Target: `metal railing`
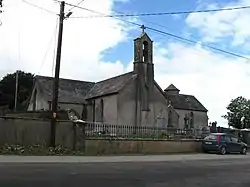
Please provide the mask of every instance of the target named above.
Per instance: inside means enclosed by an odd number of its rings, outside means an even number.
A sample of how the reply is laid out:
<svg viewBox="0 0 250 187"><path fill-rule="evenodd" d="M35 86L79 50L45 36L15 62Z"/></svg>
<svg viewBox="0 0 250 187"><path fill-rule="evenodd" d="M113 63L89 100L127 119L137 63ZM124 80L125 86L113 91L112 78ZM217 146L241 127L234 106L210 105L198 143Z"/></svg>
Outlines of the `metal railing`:
<svg viewBox="0 0 250 187"><path fill-rule="evenodd" d="M103 123L92 123L86 122L84 126L85 126L85 132L86 138L134 138L157 139L198 139L204 137L204 132L203 132L199 129L188 129L168 128L164 128L145 126L120 125L109 124Z"/></svg>

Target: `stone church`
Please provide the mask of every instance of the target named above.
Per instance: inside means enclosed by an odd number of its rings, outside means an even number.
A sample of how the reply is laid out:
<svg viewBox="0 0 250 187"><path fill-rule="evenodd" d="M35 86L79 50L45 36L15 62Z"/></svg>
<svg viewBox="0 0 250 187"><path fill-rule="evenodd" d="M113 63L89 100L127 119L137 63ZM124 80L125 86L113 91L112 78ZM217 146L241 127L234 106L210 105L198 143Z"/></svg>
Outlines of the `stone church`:
<svg viewBox="0 0 250 187"><path fill-rule="evenodd" d="M94 122L102 122L111 124L143 126L165 127L169 126L181 128L186 127L191 127L197 124L200 126L205 126L208 124L207 109L193 96L182 95L174 85L170 85L164 92L154 79L153 48L153 42L144 30L141 35L134 40L134 68L132 72L127 73L98 82L90 82L65 79L60 79L59 88L59 107L62 109L73 109L81 115L83 120ZM53 77L36 76L34 86L28 108L28 111L45 110L51 109L52 92L53 84Z"/></svg>

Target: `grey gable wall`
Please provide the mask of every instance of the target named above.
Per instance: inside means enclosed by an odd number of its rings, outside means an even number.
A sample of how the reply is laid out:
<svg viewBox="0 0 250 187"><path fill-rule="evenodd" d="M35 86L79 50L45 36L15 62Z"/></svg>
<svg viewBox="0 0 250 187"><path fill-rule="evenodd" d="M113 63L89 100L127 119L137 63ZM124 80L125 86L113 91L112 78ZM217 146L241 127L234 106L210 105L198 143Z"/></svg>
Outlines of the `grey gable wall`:
<svg viewBox="0 0 250 187"><path fill-rule="evenodd" d="M159 126L157 127L166 126L167 124L167 119L168 115L167 110L167 103L166 99L162 93L160 91L156 85L154 85L154 89L153 96L151 99L149 107L150 111L143 111L142 112L140 103L139 101L137 107L136 106L136 101L135 84L136 80L133 80L118 94L118 123L124 125L150 126Z"/></svg>
<svg viewBox="0 0 250 187"><path fill-rule="evenodd" d="M35 103L36 101L36 106L35 110L48 109L49 109L49 104L45 97L43 95L42 88L40 88L40 86L36 83L38 82L36 82L33 89L31 97L29 102L28 109L26 110L31 111L33 111L33 105L35 104L34 101L34 95L36 89L37 92L36 99Z"/></svg>
<svg viewBox="0 0 250 187"><path fill-rule="evenodd" d="M150 112L148 116L148 118L146 112L141 112L142 114L142 120L141 124L143 125L159 127L166 127L167 125L168 114L167 101L165 97L161 92L156 84L157 83L154 83L154 87L153 96L151 99L150 106Z"/></svg>
<svg viewBox="0 0 250 187"><path fill-rule="evenodd" d="M103 121L104 123L113 124L117 124L117 94L112 95L106 96L105 96L94 99L95 103L95 122L102 122L101 115L101 98L103 101ZM93 110L93 108L91 106L88 111L88 113L90 109L90 114L89 116L90 120L93 121L93 119L91 120L92 116L90 115L92 114L91 110ZM92 101L93 103L93 100Z"/></svg>
<svg viewBox="0 0 250 187"><path fill-rule="evenodd" d="M121 90L120 91L117 98L118 120L118 124L125 125L135 125L135 114L136 110L135 91L135 79L133 79Z"/></svg>

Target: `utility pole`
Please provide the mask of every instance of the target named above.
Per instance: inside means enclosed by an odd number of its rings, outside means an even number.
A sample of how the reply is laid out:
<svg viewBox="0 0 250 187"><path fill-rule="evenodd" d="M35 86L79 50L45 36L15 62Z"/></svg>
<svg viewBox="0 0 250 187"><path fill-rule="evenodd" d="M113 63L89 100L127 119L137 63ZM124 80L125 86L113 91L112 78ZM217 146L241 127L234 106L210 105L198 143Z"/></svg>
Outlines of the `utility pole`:
<svg viewBox="0 0 250 187"><path fill-rule="evenodd" d="M60 5L59 26L58 37L57 49L56 60L55 73L53 89L52 108L51 128L50 135L50 145L51 147L55 147L56 133L57 112L58 108L58 96L59 82L60 64L61 58L61 54L62 40L63 28L64 14L65 2L61 0Z"/></svg>
<svg viewBox="0 0 250 187"><path fill-rule="evenodd" d="M19 81L18 75L18 71L16 71L16 75L15 79L16 77L15 91L15 97L14 110L16 113L17 109L17 105L18 91L18 79Z"/></svg>

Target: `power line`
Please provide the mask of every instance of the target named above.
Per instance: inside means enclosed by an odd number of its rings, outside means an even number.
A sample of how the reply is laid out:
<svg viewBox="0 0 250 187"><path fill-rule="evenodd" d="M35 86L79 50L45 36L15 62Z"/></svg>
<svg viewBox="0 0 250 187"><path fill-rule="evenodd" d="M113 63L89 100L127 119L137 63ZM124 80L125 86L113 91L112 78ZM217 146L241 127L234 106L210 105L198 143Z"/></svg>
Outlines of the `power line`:
<svg viewBox="0 0 250 187"><path fill-rule="evenodd" d="M57 20L55 32L55 44L53 54L53 58L52 71L52 77L54 73L55 60L57 59L55 59L56 55L56 49L57 39L56 41L57 37L56 39L57 32L56 34L58 26L58 21L59 17Z"/></svg>
<svg viewBox="0 0 250 187"><path fill-rule="evenodd" d="M221 49L208 45L204 44L203 43L188 39L185 38L171 33L159 30L149 27L144 27L147 29L155 32L156 33L170 36L175 38L186 42L195 44L199 43L200 45L217 51L231 55L236 57L243 58L248 60L250 59L241 55L237 54ZM153 22L147 20L145 21L155 25L162 27L166 29L169 29L166 26ZM141 26L141 24L139 24L125 20L121 19L118 20L124 21L137 26ZM100 12L95 11L85 8L83 9L89 11L96 13L99 13L100 15ZM119 14L122 14L120 11ZM117 17L112 17L115 18L117 19ZM250 6L249 7L250 9Z"/></svg>
<svg viewBox="0 0 250 187"><path fill-rule="evenodd" d="M58 23L56 23L56 26L52 36L49 43L46 51L42 61L41 65L37 74L38 75L39 75L42 68L45 62L49 49L53 41L54 37L56 38L56 32L58 27ZM54 56L53 58L53 64L54 62Z"/></svg>
<svg viewBox="0 0 250 187"><path fill-rule="evenodd" d="M250 4L249 6L242 6L238 7L224 8L217 9L201 10L182 11L172 12L165 12L149 13L145 13L131 14L127 13L129 14L124 13L124 14L106 15L97 15L89 16L71 17L72 18L94 18L111 17L134 17L151 16L156 16L173 15L183 14L200 13L216 12L225 11L230 11L237 10L248 9L250 8ZM78 5L74 5L67 3L70 7L71 6L83 9L83 7L79 7Z"/></svg>
<svg viewBox="0 0 250 187"><path fill-rule="evenodd" d="M161 34L173 37L174 38L181 40L186 42L195 44L200 43L201 46L209 48L223 53L231 55L237 57L242 58L248 60L250 60L250 59L244 56L231 52L218 48L205 44L203 44L199 42L184 38L184 37L179 36L166 32L156 29L149 27L144 27L147 29L155 32Z"/></svg>
<svg viewBox="0 0 250 187"><path fill-rule="evenodd" d="M172 37L179 40L189 43L195 44L199 43L201 46L212 49L219 52L227 54L233 56L245 59L250 60L250 59L239 54L238 54L231 52L218 48L205 44L204 44L200 42L188 39L181 36L176 35L168 32L163 31L146 26L145 28L149 30L153 31L159 34L161 34ZM71 6L87 11L95 13L101 15L105 16L106 14L93 10L86 8L75 5L68 3L64 3L66 4L70 6ZM140 27L143 25L141 24L130 21L125 20L118 17L112 17L112 18L120 20L127 23L135 25Z"/></svg>
<svg viewBox="0 0 250 187"><path fill-rule="evenodd" d="M77 4L76 6L79 6L84 0L82 0L78 3ZM73 7L69 9L68 12L70 12L76 7Z"/></svg>
<svg viewBox="0 0 250 187"><path fill-rule="evenodd" d="M29 5L37 8L47 12L51 14L58 15L56 13L52 11L37 5L26 1L27 0L22 0L24 3L29 4Z"/></svg>
<svg viewBox="0 0 250 187"><path fill-rule="evenodd" d="M120 17L126 17L154 15L180 14L198 13L211 12L225 11L234 10L245 9L250 8L250 6L245 6L228 8L204 10L192 11L172 12L164 13L160 13L132 14L126 14L120 13L116 15L107 15L93 10L68 3L66 3L67 5L88 11L102 15L98 17L109 17L117 19ZM237 57L243 58L249 60L250 60L250 59L241 55L231 52L221 49L195 41L178 36L174 34L162 31L149 27L144 27L146 28L157 33L164 34L178 39L189 43L193 43L195 44L200 43L200 45L217 51L231 55ZM138 26L140 26L143 24L138 24L134 22L129 21L122 19L118 19L124 22ZM168 29L167 27L160 24L149 21L145 21L153 24ZM78 18L76 17L70 17L73 18Z"/></svg>
<svg viewBox="0 0 250 187"><path fill-rule="evenodd" d="M72 10L76 7L72 7L68 10L68 14L67 12L65 18L69 18L73 13ZM79 6L84 0L82 0L75 6Z"/></svg>
<svg viewBox="0 0 250 187"><path fill-rule="evenodd" d="M81 9L87 11L98 14L103 15L108 15L97 11L86 8L72 4L68 3L65 2L65 4L73 7ZM117 17L112 17L115 19L117 19L127 23L135 25L140 27L142 24L140 24L133 22L122 19ZM56 1L58 0L54 0Z"/></svg>

